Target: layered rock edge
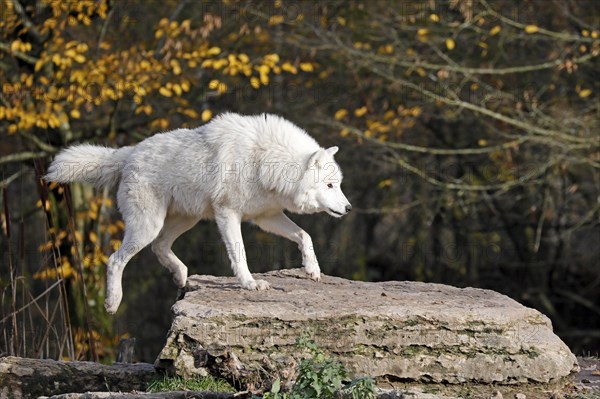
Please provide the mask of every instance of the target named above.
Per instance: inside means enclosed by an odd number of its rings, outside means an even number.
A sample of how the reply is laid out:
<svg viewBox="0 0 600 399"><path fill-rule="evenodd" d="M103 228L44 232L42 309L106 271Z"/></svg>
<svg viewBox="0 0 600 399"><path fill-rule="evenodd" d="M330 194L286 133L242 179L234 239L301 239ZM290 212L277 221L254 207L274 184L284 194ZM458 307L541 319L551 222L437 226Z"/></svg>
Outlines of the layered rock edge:
<svg viewBox="0 0 600 399"><path fill-rule="evenodd" d="M393 381L412 381L422 383L466 383L489 384L548 383L556 381L578 370L576 358L562 341L553 332L550 320L538 311L524 306L506 296L490 290L467 288L462 289L439 284L394 281L374 283L353 281L325 275L320 283L307 279L302 269L276 271L254 276L271 282L271 291L243 291L233 277L190 276L185 294L172 308L174 320L165 344L154 365L159 369L186 377L197 375L216 374L253 386L261 386L273 378L294 379L293 370L303 355L295 344L297 336L308 335L325 351L340 359L355 376L366 376Z"/></svg>

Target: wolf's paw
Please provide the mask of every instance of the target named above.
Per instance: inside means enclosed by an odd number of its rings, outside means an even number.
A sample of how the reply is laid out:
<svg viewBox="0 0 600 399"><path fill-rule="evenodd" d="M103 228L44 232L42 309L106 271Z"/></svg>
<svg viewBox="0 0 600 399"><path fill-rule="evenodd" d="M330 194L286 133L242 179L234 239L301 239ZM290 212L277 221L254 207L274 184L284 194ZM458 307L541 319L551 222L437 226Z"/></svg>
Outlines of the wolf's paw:
<svg viewBox="0 0 600 399"><path fill-rule="evenodd" d="M122 299L122 293L115 293L111 295L107 295L106 299L105 300L105 307L106 311L110 314L115 314L117 311L119 306Z"/></svg>
<svg viewBox="0 0 600 399"><path fill-rule="evenodd" d="M305 271L309 277L310 278L315 281L321 281L321 276L320 269L317 263L312 263L314 264L309 264L304 267Z"/></svg>
<svg viewBox="0 0 600 399"><path fill-rule="evenodd" d="M241 284L242 285L244 289L250 290L261 291L268 290L271 288L269 283L267 281L263 280L252 280Z"/></svg>
<svg viewBox="0 0 600 399"><path fill-rule="evenodd" d="M188 271L187 267L186 267L179 269L177 272L173 273L173 280L176 285L178 288L182 288L186 286L187 280Z"/></svg>
<svg viewBox="0 0 600 399"><path fill-rule="evenodd" d="M307 272L308 275L310 279L315 280L313 281L320 282L321 280L321 276L319 271L315 272Z"/></svg>

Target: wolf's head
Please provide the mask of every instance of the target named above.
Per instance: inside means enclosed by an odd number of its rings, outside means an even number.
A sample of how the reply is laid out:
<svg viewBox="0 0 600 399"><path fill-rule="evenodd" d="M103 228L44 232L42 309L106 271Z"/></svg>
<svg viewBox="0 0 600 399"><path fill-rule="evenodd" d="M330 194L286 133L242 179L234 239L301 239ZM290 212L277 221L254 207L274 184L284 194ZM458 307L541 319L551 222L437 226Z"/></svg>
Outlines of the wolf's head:
<svg viewBox="0 0 600 399"><path fill-rule="evenodd" d="M327 149L319 149L309 157L307 164L305 173L300 183L298 195L301 197L300 209L304 213L326 212L335 217L340 217L348 213L353 208L341 189L342 177L342 173L340 168L332 156L338 151L338 147L333 146Z"/></svg>

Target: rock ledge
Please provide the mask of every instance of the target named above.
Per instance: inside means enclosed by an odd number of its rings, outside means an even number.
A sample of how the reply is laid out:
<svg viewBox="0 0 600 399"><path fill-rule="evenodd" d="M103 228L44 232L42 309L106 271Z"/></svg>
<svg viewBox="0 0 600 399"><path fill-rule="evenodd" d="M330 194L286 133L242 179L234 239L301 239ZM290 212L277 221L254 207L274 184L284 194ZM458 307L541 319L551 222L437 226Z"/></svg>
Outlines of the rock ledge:
<svg viewBox="0 0 600 399"><path fill-rule="evenodd" d="M164 348L156 360L155 366L183 376L219 374L256 386L276 375L289 380L300 355L295 344L296 337L308 333L321 348L339 357L356 376L366 375L396 381L447 383L492 383L509 384L530 382L548 383L566 376L578 368L576 359L565 344L553 333L550 321L546 316L494 291L470 288L463 289L437 284L398 281L376 283L358 282L326 276L320 284L306 279L302 271L294 269L271 272L256 277L266 279L273 287L270 291L252 292L240 289L235 279L230 277L190 276L185 296L173 306L174 320Z"/></svg>

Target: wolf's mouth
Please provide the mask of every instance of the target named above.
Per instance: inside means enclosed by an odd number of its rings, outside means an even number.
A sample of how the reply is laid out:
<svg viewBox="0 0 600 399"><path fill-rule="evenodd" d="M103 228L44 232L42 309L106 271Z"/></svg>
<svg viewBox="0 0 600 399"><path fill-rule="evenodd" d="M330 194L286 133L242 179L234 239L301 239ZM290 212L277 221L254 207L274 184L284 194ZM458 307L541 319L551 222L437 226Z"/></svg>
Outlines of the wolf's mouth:
<svg viewBox="0 0 600 399"><path fill-rule="evenodd" d="M334 209L328 208L329 210L330 211L335 214L338 215L342 216L343 214L339 212L332 210Z"/></svg>

